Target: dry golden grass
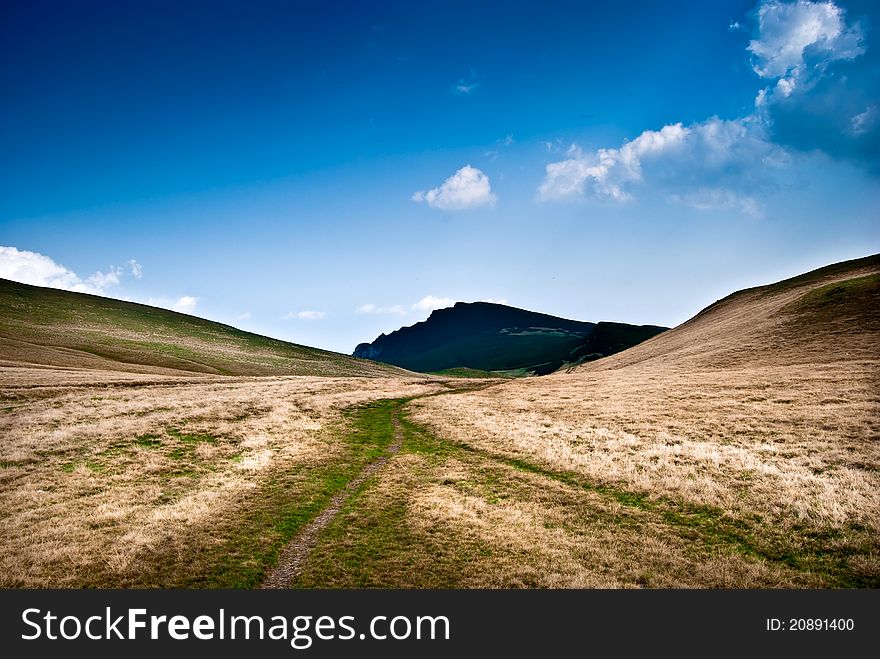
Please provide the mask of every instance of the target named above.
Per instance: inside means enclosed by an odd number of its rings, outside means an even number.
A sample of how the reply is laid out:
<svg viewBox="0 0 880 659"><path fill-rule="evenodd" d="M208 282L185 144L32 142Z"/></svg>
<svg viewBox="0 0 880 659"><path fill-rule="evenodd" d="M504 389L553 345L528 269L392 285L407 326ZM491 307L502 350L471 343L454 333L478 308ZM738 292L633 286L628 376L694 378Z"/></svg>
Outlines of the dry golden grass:
<svg viewBox="0 0 880 659"><path fill-rule="evenodd" d="M432 428L439 435L500 455L528 459L555 470L574 471L593 481L715 506L739 515L757 511L775 524L804 522L837 526L854 521L880 531L880 446L877 441L880 410L875 366L868 364L830 364L817 373L812 367L772 367L675 374L646 368L611 370L516 382L479 392L417 400L414 419Z"/></svg>
<svg viewBox="0 0 880 659"><path fill-rule="evenodd" d="M402 417L403 447L358 493L321 535L298 580L299 586L472 587L784 587L877 586L880 580L880 260L872 258L729 296L683 325L630 350L559 375L512 381L451 381L421 377L240 377L125 373L0 361L0 586L155 585L251 585L258 582L279 543L377 455L393 434L392 418ZM385 400L344 418L343 410L371 401L431 394L413 401ZM303 501L279 520L275 508Z"/></svg>
<svg viewBox="0 0 880 659"><path fill-rule="evenodd" d="M130 581L142 555L229 518L276 471L329 462L342 449L324 429L339 421L341 410L369 400L414 395L442 388L426 379L282 377L268 378L177 378L109 372L26 368L0 368L0 437L0 585L20 587L63 586Z"/></svg>
<svg viewBox="0 0 880 659"><path fill-rule="evenodd" d="M877 272L876 263L850 270L736 294L683 325L630 350L564 374L506 383L483 391L422 399L412 403L413 419L439 435L490 455L525 461L556 472L573 473L594 484L646 495L651 501L712 508L741 524L752 535L789 533L795 545L798 538L835 537L857 547L850 566L873 584L880 578L880 330L876 279L855 280ZM462 498L443 502L438 490L432 497L435 509L447 517L470 516L475 526L486 526L472 515L479 506ZM854 281L861 282L855 298L827 288L837 281L845 294ZM510 526L497 511L499 529Z"/></svg>
<svg viewBox="0 0 880 659"><path fill-rule="evenodd" d="M540 473L449 442L405 422L403 446L370 485L324 533L297 580L300 587L366 587L553 588L724 587L799 587L823 585L823 576L802 572L777 561L770 561L729 541L710 542L692 526L669 523L664 509L638 505L548 474Z"/></svg>

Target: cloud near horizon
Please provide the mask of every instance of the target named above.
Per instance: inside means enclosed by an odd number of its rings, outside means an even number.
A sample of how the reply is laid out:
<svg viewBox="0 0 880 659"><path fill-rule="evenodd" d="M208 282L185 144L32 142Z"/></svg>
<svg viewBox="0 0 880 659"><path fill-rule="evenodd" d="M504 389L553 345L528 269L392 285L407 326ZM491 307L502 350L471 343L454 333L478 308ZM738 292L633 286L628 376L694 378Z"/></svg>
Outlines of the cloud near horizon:
<svg viewBox="0 0 880 659"><path fill-rule="evenodd" d="M452 306L456 303L452 298L444 297L439 297L431 295L427 295L411 306L411 310L425 312Z"/></svg>
<svg viewBox="0 0 880 659"><path fill-rule="evenodd" d="M325 318L327 314L323 311L307 310L295 312L289 312L282 317L286 320L293 319L297 319L310 321L319 320Z"/></svg>
<svg viewBox="0 0 880 659"><path fill-rule="evenodd" d="M0 277L22 283L97 295L105 295L107 288L119 285L124 269L111 265L107 273L98 271L84 279L71 270L40 253L18 249L12 246L0 246Z"/></svg>
<svg viewBox="0 0 880 659"><path fill-rule="evenodd" d="M152 298L143 299L117 295L113 296L109 289L120 285L125 270L121 267L110 266L108 273L98 271L84 279L74 272L45 255L33 251L21 250L11 246L0 246L0 277L27 284L107 297L159 307L183 313L193 313L198 303L198 297L186 295L173 298ZM126 262L130 273L136 279L142 279L142 267L135 259Z"/></svg>
<svg viewBox="0 0 880 659"><path fill-rule="evenodd" d="M425 191L419 191L413 194L411 200L419 203L424 202L433 208L444 210L462 210L484 206L493 206L497 200L496 195L492 192L489 177L480 170L469 165L465 165L448 178L438 187Z"/></svg>
<svg viewBox="0 0 880 659"><path fill-rule="evenodd" d="M397 304L386 307L383 307L370 303L359 306L355 311L356 314L377 315L387 314L394 315L402 315L406 314L406 311L402 305Z"/></svg>
<svg viewBox="0 0 880 659"><path fill-rule="evenodd" d="M817 148L829 154L859 157L875 169L880 144L876 81L854 86L843 76L828 75L831 66L839 62L851 62L867 52L861 25L846 23L845 12L833 2L764 0L755 10L756 34L747 46L756 75L777 82L758 91L753 113L730 120L714 117L687 126L680 122L645 132L615 148L601 148L587 154L573 144L563 160L549 163L536 195L543 202L589 197L617 202L630 202L643 187L658 190L671 201L699 209L737 209L745 215L761 215L760 195L784 183L786 167L794 161L793 149L808 151Z"/></svg>

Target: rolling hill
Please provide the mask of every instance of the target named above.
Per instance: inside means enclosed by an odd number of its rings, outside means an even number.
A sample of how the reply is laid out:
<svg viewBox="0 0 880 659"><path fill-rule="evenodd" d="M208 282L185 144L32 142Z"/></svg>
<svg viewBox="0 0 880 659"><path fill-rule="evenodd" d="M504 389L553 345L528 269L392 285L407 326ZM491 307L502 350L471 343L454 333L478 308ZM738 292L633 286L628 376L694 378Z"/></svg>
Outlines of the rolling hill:
<svg viewBox="0 0 880 659"><path fill-rule="evenodd" d="M570 320L493 303L481 302L467 303L459 302L452 307L433 311L427 320L380 336L371 343L362 343L355 348L354 356L371 359L422 372L460 373L465 372L528 372L541 375L552 372L563 366L600 358L630 347L665 330L656 326L636 326L619 323L595 323Z"/></svg>
<svg viewBox="0 0 880 659"><path fill-rule="evenodd" d="M0 364L31 364L160 374L279 375L374 376L403 373L399 369L323 350L302 346L240 330L227 325L155 307L91 295L29 285L0 279Z"/></svg>
<svg viewBox="0 0 880 659"><path fill-rule="evenodd" d="M580 369L597 370L622 368L643 362L695 369L821 363L843 360L875 360L880 351L880 254L828 266L772 284L738 291L714 303L683 324L635 347Z"/></svg>

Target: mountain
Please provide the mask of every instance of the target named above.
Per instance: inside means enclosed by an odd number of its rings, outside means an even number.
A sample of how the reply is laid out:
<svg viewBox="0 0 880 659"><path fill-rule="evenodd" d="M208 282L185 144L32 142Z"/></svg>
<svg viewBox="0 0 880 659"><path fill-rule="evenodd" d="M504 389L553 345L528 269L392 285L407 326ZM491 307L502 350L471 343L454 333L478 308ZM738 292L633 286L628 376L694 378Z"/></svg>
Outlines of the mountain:
<svg viewBox="0 0 880 659"><path fill-rule="evenodd" d="M493 303L481 302L468 303L460 302L451 307L434 311L427 320L380 336L374 342L358 344L353 353L355 357L371 359L417 371L459 373L461 369L486 372L509 371L523 373L545 374L562 367L605 356L624 349L664 331L662 327L576 321Z"/></svg>
<svg viewBox="0 0 880 659"><path fill-rule="evenodd" d="M741 290L713 303L686 322L646 342L594 364L580 367L589 370L618 369L640 364L689 369L741 368L745 367L876 360L880 348L880 254L826 266L773 284Z"/></svg>
<svg viewBox="0 0 880 659"><path fill-rule="evenodd" d="M86 294L41 287L0 279L0 365L32 364L61 367L79 367L118 371L167 374L278 375L375 376L403 373L399 369L323 350L302 346L240 330L227 325L155 307Z"/></svg>

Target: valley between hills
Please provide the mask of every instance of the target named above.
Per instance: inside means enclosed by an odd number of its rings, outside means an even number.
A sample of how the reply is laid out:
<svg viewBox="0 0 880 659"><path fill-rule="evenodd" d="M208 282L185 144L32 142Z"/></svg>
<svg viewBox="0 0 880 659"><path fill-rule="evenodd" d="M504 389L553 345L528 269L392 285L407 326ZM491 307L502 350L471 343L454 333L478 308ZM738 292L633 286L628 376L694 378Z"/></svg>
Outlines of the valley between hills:
<svg viewBox="0 0 880 659"><path fill-rule="evenodd" d="M832 265L780 282L732 293L674 329L574 322L494 305L458 305L437 315L461 329L455 313L481 316L452 340L434 331L430 340L361 344L353 357L274 340L190 316L117 300L0 281L0 586L8 588L139 587L232 588L278 587L499 588L878 588L880 576L880 255Z"/></svg>

